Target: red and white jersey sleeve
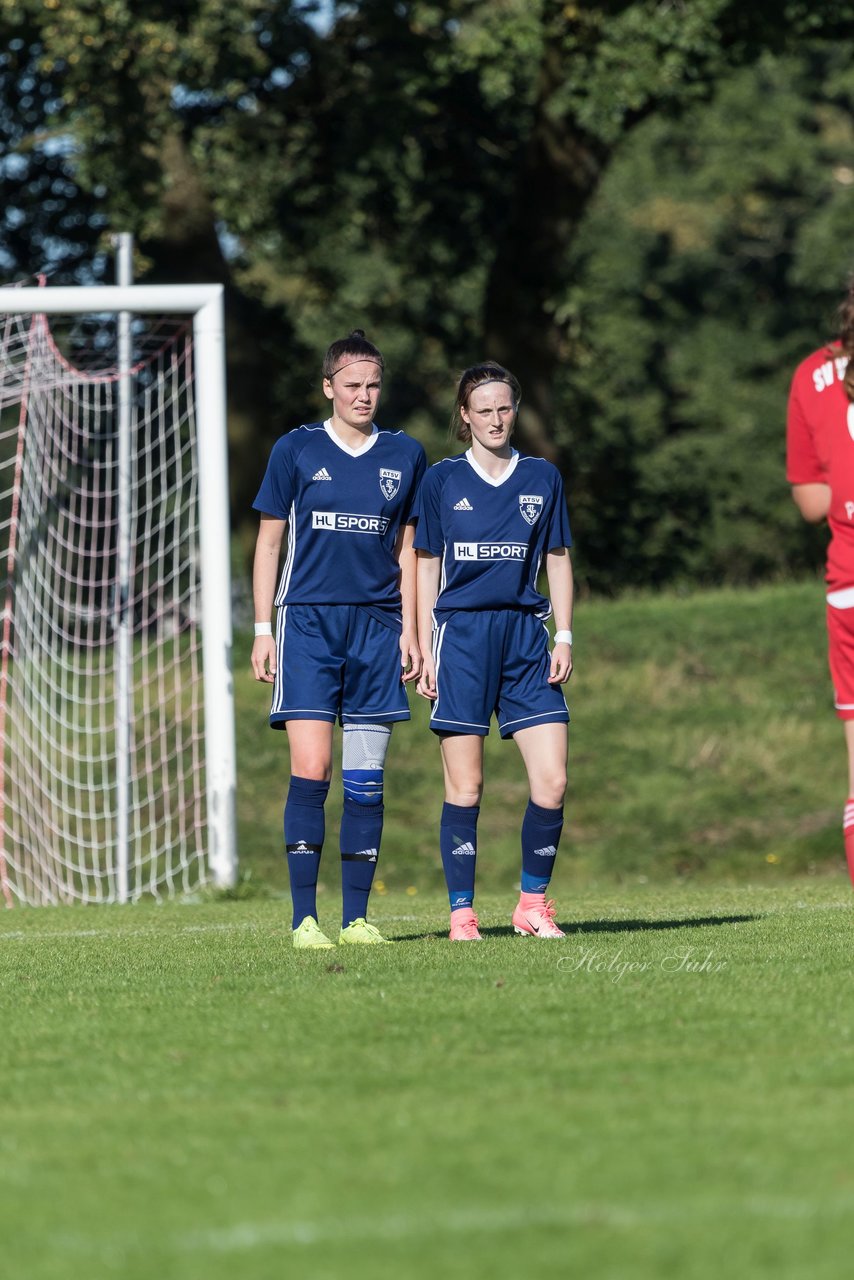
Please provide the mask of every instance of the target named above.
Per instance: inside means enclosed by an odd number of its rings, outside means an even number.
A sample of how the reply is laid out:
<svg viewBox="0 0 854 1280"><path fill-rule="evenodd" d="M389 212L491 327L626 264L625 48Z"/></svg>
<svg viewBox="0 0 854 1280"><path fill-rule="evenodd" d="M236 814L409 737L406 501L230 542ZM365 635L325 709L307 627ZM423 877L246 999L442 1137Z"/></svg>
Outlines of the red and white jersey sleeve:
<svg viewBox="0 0 854 1280"><path fill-rule="evenodd" d="M854 404L848 398L842 383L849 358L841 354L839 343L831 343L815 351L797 367L790 388L787 419L787 478L790 484L825 483L832 489L829 519L831 541L828 550L827 579L830 592L854 588Z"/></svg>

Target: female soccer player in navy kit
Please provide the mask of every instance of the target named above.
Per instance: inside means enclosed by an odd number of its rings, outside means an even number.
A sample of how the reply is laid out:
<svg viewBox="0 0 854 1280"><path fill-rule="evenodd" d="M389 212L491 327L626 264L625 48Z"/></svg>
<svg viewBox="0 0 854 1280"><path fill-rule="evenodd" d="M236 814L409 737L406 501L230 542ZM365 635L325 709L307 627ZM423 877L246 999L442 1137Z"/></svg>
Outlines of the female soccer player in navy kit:
<svg viewBox="0 0 854 1280"><path fill-rule="evenodd" d="M531 796L522 823L521 894L511 920L516 933L552 940L565 936L554 921L555 907L546 895L562 830L567 761L568 711L559 686L571 676L573 580L569 550L571 538L560 474L547 460L521 455L509 444L521 394L516 378L500 365L488 362L466 370L459 383L454 416L458 438L471 444L466 452L430 467L419 493L415 542L418 558L418 626L423 665L417 691L432 701L431 728L440 738L446 795L440 826L440 848L449 895L451 940L481 940L473 907L478 819L483 779L483 745L494 710L502 737L515 739L527 772ZM538 572L544 559L551 604L537 589ZM556 647L550 655L545 621L554 611Z"/></svg>
<svg viewBox="0 0 854 1280"><path fill-rule="evenodd" d="M323 390L332 408L330 419L291 430L274 445L254 507L261 513L254 563L255 638L251 660L256 680L273 683L270 726L288 731L292 772L284 814L284 835L293 903L294 947L331 948L317 921L316 889L325 828L324 806L331 779L333 727L337 719L343 726L342 772L344 807L340 830L343 906L339 943L385 943L366 915L383 826L383 768L393 722L410 719L405 683L419 677L421 666L415 614L415 560L412 518L416 491L427 466L422 446L401 432L379 430L373 421L381 391L384 360L360 330L331 345L323 363ZM287 550L278 587L280 553L287 530ZM270 621L274 604L278 608L275 641Z"/></svg>

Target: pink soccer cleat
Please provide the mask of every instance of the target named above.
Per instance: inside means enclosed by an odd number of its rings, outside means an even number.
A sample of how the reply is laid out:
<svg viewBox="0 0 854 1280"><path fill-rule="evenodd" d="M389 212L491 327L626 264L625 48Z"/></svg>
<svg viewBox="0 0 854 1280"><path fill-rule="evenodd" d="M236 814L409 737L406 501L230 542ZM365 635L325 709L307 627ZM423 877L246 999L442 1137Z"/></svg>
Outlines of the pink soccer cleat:
<svg viewBox="0 0 854 1280"><path fill-rule="evenodd" d="M453 941L478 940L483 940L478 930L478 919L472 908L464 907L451 911L450 919L451 923L449 939Z"/></svg>
<svg viewBox="0 0 854 1280"><path fill-rule="evenodd" d="M556 912L554 900L546 901L544 893L528 893L522 892L512 918L512 923L516 934L530 935L546 939L554 939L565 938L565 933L553 922Z"/></svg>

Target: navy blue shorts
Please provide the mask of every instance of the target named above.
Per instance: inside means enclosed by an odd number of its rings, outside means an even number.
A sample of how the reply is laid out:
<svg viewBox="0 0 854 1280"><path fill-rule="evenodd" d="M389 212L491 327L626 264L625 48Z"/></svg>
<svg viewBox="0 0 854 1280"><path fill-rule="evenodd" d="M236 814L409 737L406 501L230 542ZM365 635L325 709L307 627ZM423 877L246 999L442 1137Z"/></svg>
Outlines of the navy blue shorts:
<svg viewBox="0 0 854 1280"><path fill-rule="evenodd" d="M549 685L550 660L547 631L542 621L532 614L513 610L457 611L440 618L432 639L438 695L432 709L430 727L435 732L487 736L491 714L496 713L501 738L511 738L518 730L542 723L567 723L570 717L560 686Z"/></svg>
<svg viewBox="0 0 854 1280"><path fill-rule="evenodd" d="M356 605L293 605L279 608L276 631L277 671L273 688L270 723L273 728L284 729L289 719L316 720L344 723L371 721L381 723L410 719L408 699L402 676L399 632Z"/></svg>

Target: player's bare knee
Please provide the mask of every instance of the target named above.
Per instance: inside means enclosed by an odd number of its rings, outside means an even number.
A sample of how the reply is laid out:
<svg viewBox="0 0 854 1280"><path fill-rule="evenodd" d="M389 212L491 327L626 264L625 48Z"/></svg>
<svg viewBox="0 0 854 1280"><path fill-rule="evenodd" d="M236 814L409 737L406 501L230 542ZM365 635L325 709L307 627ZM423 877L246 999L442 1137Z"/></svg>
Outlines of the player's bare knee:
<svg viewBox="0 0 854 1280"><path fill-rule="evenodd" d="M534 803L544 808L553 809L561 808L564 802L567 784L567 778L565 771L539 779L531 785L531 797Z"/></svg>
<svg viewBox="0 0 854 1280"><path fill-rule="evenodd" d="M472 783L461 786L447 785L446 790L446 802L461 807L474 807L480 804L482 796L482 782L478 784Z"/></svg>
<svg viewBox="0 0 854 1280"><path fill-rule="evenodd" d="M332 763L330 759L320 755L301 755L297 757L292 751L291 758L291 774L311 781L330 782L332 775Z"/></svg>

